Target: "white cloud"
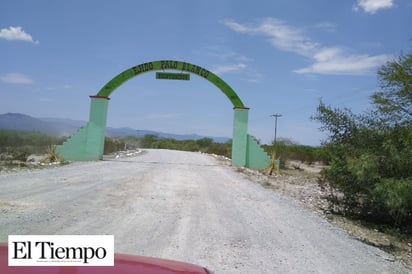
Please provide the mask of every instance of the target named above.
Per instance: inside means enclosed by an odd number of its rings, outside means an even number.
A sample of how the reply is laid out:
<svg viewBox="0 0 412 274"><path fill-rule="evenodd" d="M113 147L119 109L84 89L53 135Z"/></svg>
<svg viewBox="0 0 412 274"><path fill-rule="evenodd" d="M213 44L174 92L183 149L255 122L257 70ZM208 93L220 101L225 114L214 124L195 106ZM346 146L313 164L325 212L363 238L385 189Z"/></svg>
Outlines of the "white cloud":
<svg viewBox="0 0 412 274"><path fill-rule="evenodd" d="M250 25L243 25L230 20L224 22L230 28L236 32L250 34L262 34L268 37L272 45L282 50L287 51L294 52L305 56L310 54L319 45L304 37L300 30L292 27L288 26L281 21L273 18L269 18L264 20L260 24L256 26Z"/></svg>
<svg viewBox="0 0 412 274"><path fill-rule="evenodd" d="M367 13L374 14L379 10L381 9L385 9L393 7L393 1L395 0L357 0L357 4L354 5L354 10L357 11L360 9Z"/></svg>
<svg viewBox="0 0 412 274"><path fill-rule="evenodd" d="M298 54L313 60L313 64L306 68L298 69L294 71L297 73L328 74L341 74L360 75L369 73L391 58L387 55L381 55L371 56L363 54L351 54L346 52L343 48L337 47L325 47L305 36L301 30L287 25L283 22L279 20L270 18L263 20L260 24L254 25L243 25L230 20L224 23L233 30L240 33L262 35L269 38L269 42L277 49Z"/></svg>
<svg viewBox="0 0 412 274"><path fill-rule="evenodd" d="M216 59L217 61L211 67L211 71L216 74L236 73L238 72L243 75L245 81L249 82L258 83L262 79L261 75L256 72L250 65L254 62L254 59L232 50L227 48L226 46L216 45L208 45L201 51L203 55L206 52L211 59Z"/></svg>
<svg viewBox="0 0 412 274"><path fill-rule="evenodd" d="M34 43L34 44L38 44L40 42L38 41L34 41L31 35L25 32L20 26L16 27L11 26L8 28L4 28L0 30L0 39L12 40L16 40Z"/></svg>
<svg viewBox="0 0 412 274"><path fill-rule="evenodd" d="M231 72L242 70L246 68L247 67L246 64L242 63L237 63L239 64L224 65L215 67L212 71L217 74L221 74Z"/></svg>
<svg viewBox="0 0 412 274"><path fill-rule="evenodd" d="M0 81L5 83L12 84L33 84L33 80L27 76L23 74L17 73L7 73L9 74L0 75Z"/></svg>
<svg viewBox="0 0 412 274"><path fill-rule="evenodd" d="M360 75L369 74L373 68L377 67L389 60L391 57L387 55L378 55L374 56L354 54L350 55L345 53L339 49L326 48L322 51L321 51L314 56L315 63L309 67L301 69L296 70L293 72L300 73L329 74L354 75Z"/></svg>

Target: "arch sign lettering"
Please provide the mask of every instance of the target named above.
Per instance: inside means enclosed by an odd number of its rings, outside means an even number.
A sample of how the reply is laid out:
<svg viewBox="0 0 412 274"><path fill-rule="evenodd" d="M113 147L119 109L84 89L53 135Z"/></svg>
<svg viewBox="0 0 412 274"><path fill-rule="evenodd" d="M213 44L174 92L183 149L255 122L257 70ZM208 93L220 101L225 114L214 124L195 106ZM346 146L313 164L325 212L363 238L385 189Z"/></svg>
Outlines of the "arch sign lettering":
<svg viewBox="0 0 412 274"><path fill-rule="evenodd" d="M190 74L196 75L208 81L214 85L229 99L233 106L234 112L233 137L232 140L232 165L248 167L255 169L261 169L266 167L270 164L270 160L268 156L262 149L254 138L247 133L248 119L248 110L235 92L228 84L215 74L208 70L197 65L185 62L172 60L161 60L157 61L147 62L130 68L120 73L104 85L96 95L90 96L91 102L89 118L89 122L65 142L56 148L57 152L64 158L68 160L97 160L102 159L103 155L108 105L110 95L120 86L127 81L144 73L156 72L156 79L179 80L190 80ZM175 71L179 73L171 73L168 71Z"/></svg>
<svg viewBox="0 0 412 274"><path fill-rule="evenodd" d="M162 71L171 70L191 73L201 77L207 80L213 84L221 90L228 98L232 103L234 107L239 108L244 108L244 105L241 100L238 96L229 85L225 83L222 79L208 70L199 66L185 62L169 60L164 60L158 61L144 63L133 67L120 73L110 81L98 92L97 96L102 96L109 97L113 91L125 82L132 78L147 72L156 71Z"/></svg>

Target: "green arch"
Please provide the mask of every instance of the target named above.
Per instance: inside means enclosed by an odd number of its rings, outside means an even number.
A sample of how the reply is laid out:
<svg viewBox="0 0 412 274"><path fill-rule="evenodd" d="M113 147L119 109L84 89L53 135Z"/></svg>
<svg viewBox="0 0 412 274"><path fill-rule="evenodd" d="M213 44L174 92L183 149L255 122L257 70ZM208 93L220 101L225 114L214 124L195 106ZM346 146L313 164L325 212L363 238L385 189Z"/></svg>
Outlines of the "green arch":
<svg viewBox="0 0 412 274"><path fill-rule="evenodd" d="M61 145L56 147L56 152L67 160L94 160L103 159L105 136L108 109L109 97L114 90L130 79L144 73L152 71L165 71L172 70L191 73L207 80L220 89L232 103L234 107L233 131L232 146L232 165L242 167L246 166L255 169L261 169L269 166L270 160L268 156L253 137L247 133L248 121L248 108L245 107L240 99L230 86L225 83L221 78L209 71L199 66L185 62L170 60L162 60L140 64L128 69L120 73L111 80L94 96L90 96L91 100L90 107L89 121L85 126L81 128Z"/></svg>
<svg viewBox="0 0 412 274"><path fill-rule="evenodd" d="M244 104L232 88L228 84L215 74L199 66L190 63L172 60L162 60L158 61L154 61L141 64L130 68L120 73L107 83L103 87L97 94L96 96L103 97L109 97L112 92L127 81L141 74L152 71L159 71L172 70L192 73L209 81L222 91L231 102L235 108L245 108Z"/></svg>

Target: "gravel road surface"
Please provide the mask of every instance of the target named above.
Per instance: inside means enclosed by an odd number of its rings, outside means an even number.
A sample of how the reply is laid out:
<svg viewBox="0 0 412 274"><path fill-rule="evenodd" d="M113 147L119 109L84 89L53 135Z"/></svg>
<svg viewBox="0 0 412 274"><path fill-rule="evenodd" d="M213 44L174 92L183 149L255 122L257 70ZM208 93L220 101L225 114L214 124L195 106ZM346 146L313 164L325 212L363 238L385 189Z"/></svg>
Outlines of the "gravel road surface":
<svg viewBox="0 0 412 274"><path fill-rule="evenodd" d="M115 252L166 258L194 263L207 267L217 273L409 273L402 265L385 252L357 241L306 209L298 203L246 179L230 167L221 165L212 156L196 153L162 150L147 150L139 156L94 162L76 163L61 167L16 173L0 174L0 242L7 242L8 234L115 234Z"/></svg>

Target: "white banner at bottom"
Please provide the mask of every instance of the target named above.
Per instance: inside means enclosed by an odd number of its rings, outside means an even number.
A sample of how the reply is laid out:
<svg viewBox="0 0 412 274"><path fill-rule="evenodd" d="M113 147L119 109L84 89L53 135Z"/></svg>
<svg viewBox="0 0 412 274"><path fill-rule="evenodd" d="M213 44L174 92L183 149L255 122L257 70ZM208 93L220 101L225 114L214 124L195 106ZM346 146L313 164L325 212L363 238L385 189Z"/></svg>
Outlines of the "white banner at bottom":
<svg viewBox="0 0 412 274"><path fill-rule="evenodd" d="M8 235L8 265L11 266L114 266L114 235Z"/></svg>

